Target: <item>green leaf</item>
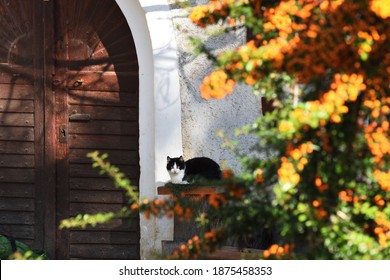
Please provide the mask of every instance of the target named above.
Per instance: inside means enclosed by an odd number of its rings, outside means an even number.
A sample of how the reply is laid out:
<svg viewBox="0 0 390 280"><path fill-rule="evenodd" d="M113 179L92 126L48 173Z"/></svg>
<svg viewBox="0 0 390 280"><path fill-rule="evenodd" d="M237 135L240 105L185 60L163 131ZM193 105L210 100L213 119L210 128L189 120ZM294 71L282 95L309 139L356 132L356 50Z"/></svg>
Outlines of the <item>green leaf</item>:
<svg viewBox="0 0 390 280"><path fill-rule="evenodd" d="M307 219L307 215L303 214L301 214L298 216L298 220L301 222L305 222Z"/></svg>

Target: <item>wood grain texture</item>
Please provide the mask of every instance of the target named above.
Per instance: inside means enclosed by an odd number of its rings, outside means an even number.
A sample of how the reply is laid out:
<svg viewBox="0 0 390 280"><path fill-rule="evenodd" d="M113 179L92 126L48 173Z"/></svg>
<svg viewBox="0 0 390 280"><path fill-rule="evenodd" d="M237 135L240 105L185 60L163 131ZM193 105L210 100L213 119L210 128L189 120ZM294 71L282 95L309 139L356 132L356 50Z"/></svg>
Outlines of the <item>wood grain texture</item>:
<svg viewBox="0 0 390 280"><path fill-rule="evenodd" d="M138 64L134 42L126 20L114 0L100 1L98 6L94 0L59 0L53 1L31 0L0 1L0 229L5 229L18 238L39 249L45 249L52 258L98 258L139 258L139 218L137 214L131 219L113 221L105 225L99 225L85 233L71 230L58 230L58 223L63 219L79 213L112 211L121 209L127 202L123 192L115 188L111 180L101 176L85 156L89 152L99 149L110 154L110 161L121 168L137 186L139 178L138 77ZM66 135L60 143L60 127Z"/></svg>

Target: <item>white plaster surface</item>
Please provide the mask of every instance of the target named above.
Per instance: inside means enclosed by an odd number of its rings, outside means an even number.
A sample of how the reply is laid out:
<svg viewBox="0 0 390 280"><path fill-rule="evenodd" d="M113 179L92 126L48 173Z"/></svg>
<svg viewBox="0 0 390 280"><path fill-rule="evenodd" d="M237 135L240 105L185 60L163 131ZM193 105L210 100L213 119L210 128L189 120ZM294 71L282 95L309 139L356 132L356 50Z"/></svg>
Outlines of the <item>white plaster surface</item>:
<svg viewBox="0 0 390 280"><path fill-rule="evenodd" d="M189 36L198 36L206 41L206 46L216 53L235 48L244 43L246 32L243 28L232 34L223 34L211 38L210 36L218 27L207 29L196 27L188 18L188 11L175 4L176 0L171 0L173 18L179 55L179 61L182 121L183 150L185 159L201 156L207 156L238 172L242 170L239 161L231 151L221 147L223 141L216 135L216 131L222 129L228 136L233 137L235 129L251 123L260 116L261 108L260 97L254 94L249 86L238 85L233 94L221 100L205 100L200 97L199 87L203 80L212 70L211 64L204 55L196 57L192 55L191 47L187 38ZM253 139L241 138L239 149L245 151L253 144ZM204 0L191 0L192 7L209 2Z"/></svg>
<svg viewBox="0 0 390 280"><path fill-rule="evenodd" d="M156 198L156 186L169 179L165 167L166 155L173 153L182 153L181 124L181 109L177 58L177 54L169 8L166 0L116 0L127 20L134 38L139 64L140 90L139 116L140 136L139 142L140 166L141 171L140 178L140 198ZM154 258L154 252L161 252L161 240L172 240L173 230L172 220L154 219L147 220L141 213L140 220L141 235L140 240L140 254L142 259Z"/></svg>

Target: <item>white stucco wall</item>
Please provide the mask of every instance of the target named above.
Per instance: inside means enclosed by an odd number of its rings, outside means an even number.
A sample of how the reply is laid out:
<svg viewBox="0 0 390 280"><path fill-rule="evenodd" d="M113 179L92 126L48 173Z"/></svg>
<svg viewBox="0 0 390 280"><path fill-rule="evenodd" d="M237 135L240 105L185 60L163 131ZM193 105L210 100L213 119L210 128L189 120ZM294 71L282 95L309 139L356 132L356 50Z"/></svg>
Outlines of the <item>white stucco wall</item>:
<svg viewBox="0 0 390 280"><path fill-rule="evenodd" d="M140 137L139 141L140 167L141 171L140 178L140 199L157 197L156 187L169 179L165 166L167 154L175 154L182 153L181 126L181 108L176 45L169 8L166 0L116 0L127 20L133 35L136 47L139 66L139 79L140 84L139 97L139 117ZM140 218L141 234L140 243L142 260L153 258L155 252L161 252L161 240L172 240L173 220L159 219L146 220L142 214Z"/></svg>

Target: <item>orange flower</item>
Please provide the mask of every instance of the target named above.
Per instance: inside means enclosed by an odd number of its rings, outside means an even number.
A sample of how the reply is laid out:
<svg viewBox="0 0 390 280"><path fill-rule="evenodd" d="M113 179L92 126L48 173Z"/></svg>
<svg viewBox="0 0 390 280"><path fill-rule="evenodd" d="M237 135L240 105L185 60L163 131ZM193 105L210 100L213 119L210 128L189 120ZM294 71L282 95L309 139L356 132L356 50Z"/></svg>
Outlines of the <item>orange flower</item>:
<svg viewBox="0 0 390 280"><path fill-rule="evenodd" d="M175 214L179 216L182 216L184 212L184 210L178 203L176 206L175 204L174 210Z"/></svg>
<svg viewBox="0 0 390 280"><path fill-rule="evenodd" d="M316 215L317 219L321 220L322 219L326 217L328 213L322 208L318 208L320 209L316 210Z"/></svg>
<svg viewBox="0 0 390 280"><path fill-rule="evenodd" d="M214 243L217 239L216 233L215 229L214 229L210 231L205 233L204 236L205 239L210 241L214 241Z"/></svg>
<svg viewBox="0 0 390 280"><path fill-rule="evenodd" d="M233 170L231 169L225 169L223 170L222 171L222 178L225 179L229 179L233 178L234 174Z"/></svg>
<svg viewBox="0 0 390 280"><path fill-rule="evenodd" d="M278 128L280 132L290 132L294 130L294 126L292 122L290 121L284 120L283 119L280 123Z"/></svg>
<svg viewBox="0 0 390 280"><path fill-rule="evenodd" d="M306 156L314 151L312 142L309 141L302 144L296 148L289 146L287 149L286 154L294 161L290 161L287 157L282 157L282 162L280 167L278 170L279 181L281 185L288 189L289 188L298 184L300 180L300 175L298 174L296 168L299 172L303 170L305 165L309 162Z"/></svg>
<svg viewBox="0 0 390 280"><path fill-rule="evenodd" d="M388 0L371 0L370 5L370 9L380 17L385 19L386 18L390 17L390 4Z"/></svg>
<svg viewBox="0 0 390 280"><path fill-rule="evenodd" d="M137 203L133 203L130 207L131 210L134 211L138 211L139 209L139 205Z"/></svg>
<svg viewBox="0 0 390 280"><path fill-rule="evenodd" d="M300 179L300 175L296 172L294 166L291 162L287 161L283 161L285 162L282 162L281 166L278 171L279 179L280 184L286 188L290 187L295 186L299 183Z"/></svg>
<svg viewBox="0 0 390 280"><path fill-rule="evenodd" d="M142 213L144 213L146 219L150 219L151 218L151 214L150 211L146 210Z"/></svg>
<svg viewBox="0 0 390 280"><path fill-rule="evenodd" d="M202 21L206 16L209 12L209 8L205 5L200 5L202 6L195 7L192 11L189 17L194 23L201 27L205 27L205 25Z"/></svg>
<svg viewBox="0 0 390 280"><path fill-rule="evenodd" d="M374 157L375 162L380 162L384 155L389 155L390 153L390 141L388 137L388 133L386 133L381 129L376 128L374 131L374 123L366 127L365 134L366 139L371 153ZM386 129L386 124L385 127Z"/></svg>
<svg viewBox="0 0 390 280"><path fill-rule="evenodd" d="M222 194L212 193L208 198L208 203L215 208L219 208L222 204L226 204L226 202L227 202L225 198Z"/></svg>
<svg viewBox="0 0 390 280"><path fill-rule="evenodd" d="M272 254L276 254L279 247L277 244L272 244L274 245L271 245L269 249L268 249L271 255Z"/></svg>
<svg viewBox="0 0 390 280"><path fill-rule="evenodd" d="M191 209L190 208L186 208L184 212L184 217L188 220L189 220L193 217L193 213Z"/></svg>
<svg viewBox="0 0 390 280"><path fill-rule="evenodd" d="M385 201L384 201L382 196L380 195L376 195L374 198L374 200L376 204L377 205L381 207L383 207L385 205Z"/></svg>
<svg viewBox="0 0 390 280"><path fill-rule="evenodd" d="M312 205L316 208L317 208L321 205L319 201L317 200L313 200Z"/></svg>
<svg viewBox="0 0 390 280"><path fill-rule="evenodd" d="M272 244L269 248L263 251L263 257L267 259L267 258L271 258L280 259L290 254L290 252L293 246L289 244L285 244L284 246L280 246L277 244Z"/></svg>
<svg viewBox="0 0 390 280"><path fill-rule="evenodd" d="M263 171L259 168L257 170L256 168L255 174L256 172L256 177L255 182L258 183L263 183L264 181L264 179L262 175L263 175Z"/></svg>
<svg viewBox="0 0 390 280"><path fill-rule="evenodd" d="M352 198L353 192L353 191L349 189L348 190L339 192L339 198L344 202L352 202L353 200L353 196Z"/></svg>
<svg viewBox="0 0 390 280"><path fill-rule="evenodd" d="M219 99L224 98L227 94L231 94L235 85L234 80L228 78L227 74L222 70L217 70L219 71L212 72L209 76L205 77L203 83L200 87L201 94L203 98L208 99L212 98Z"/></svg>
<svg viewBox="0 0 390 280"><path fill-rule="evenodd" d="M181 245L180 245L179 249L182 251L184 251L188 248L183 244Z"/></svg>
<svg viewBox="0 0 390 280"><path fill-rule="evenodd" d="M385 213L377 211L377 218L374 220L377 225L374 230L374 232L377 236L378 237L378 241L383 249L388 247L388 240L390 240L390 222L388 218Z"/></svg>
<svg viewBox="0 0 390 280"><path fill-rule="evenodd" d="M320 192L322 192L326 191L329 187L329 185L328 184L324 184L321 179L322 178L316 177L314 181L314 184Z"/></svg>
<svg viewBox="0 0 390 280"><path fill-rule="evenodd" d="M216 23L218 19L227 18L228 14L229 3L234 2L233 0L210 0L208 5L203 5L195 7L192 11L189 17L195 24L201 27L205 27L207 23L208 24L212 24ZM234 19L229 19L229 24L235 24Z"/></svg>
<svg viewBox="0 0 390 280"><path fill-rule="evenodd" d="M330 118L330 121L334 123L340 123L341 121L341 117L337 114L332 114Z"/></svg>
<svg viewBox="0 0 390 280"><path fill-rule="evenodd" d="M318 187L318 190L321 192L323 192L329 189L329 185L325 183L326 184L322 184L322 185Z"/></svg>
<svg viewBox="0 0 390 280"><path fill-rule="evenodd" d="M258 81L251 75L247 75L249 76L245 79L245 83L249 85L253 85Z"/></svg>
<svg viewBox="0 0 390 280"><path fill-rule="evenodd" d="M320 187L322 185L322 181L321 178L317 177L315 179L315 185L316 187Z"/></svg>
<svg viewBox="0 0 390 280"><path fill-rule="evenodd" d="M386 190L384 191L390 192L390 170L386 171L388 172L383 172L379 170L375 170L374 172L374 176L378 182L379 186L380 184L381 189Z"/></svg>

